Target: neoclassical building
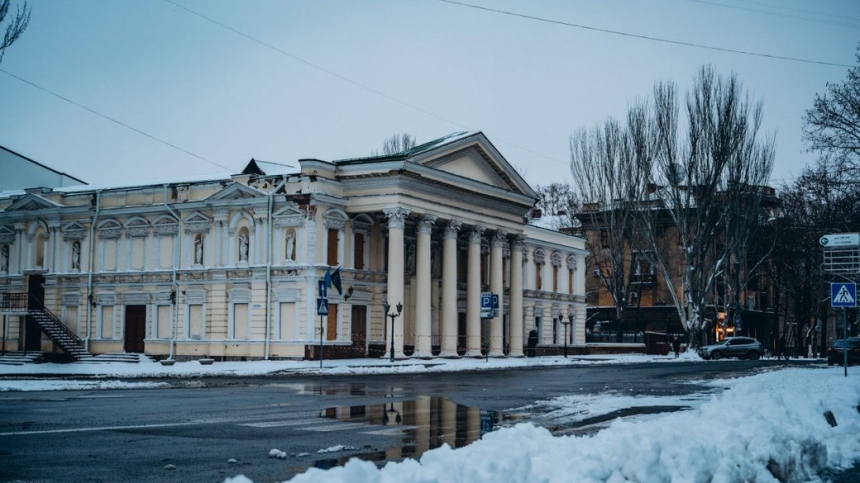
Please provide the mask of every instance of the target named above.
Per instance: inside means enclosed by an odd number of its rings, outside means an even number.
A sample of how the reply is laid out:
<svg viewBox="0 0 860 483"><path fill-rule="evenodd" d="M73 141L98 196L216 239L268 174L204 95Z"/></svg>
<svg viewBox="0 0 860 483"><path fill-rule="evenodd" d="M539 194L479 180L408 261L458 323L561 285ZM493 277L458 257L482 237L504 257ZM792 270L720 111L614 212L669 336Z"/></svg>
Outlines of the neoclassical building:
<svg viewBox="0 0 860 483"><path fill-rule="evenodd" d="M456 133L394 155L332 161L301 159L298 169L251 161L241 174L222 179L109 188L36 188L0 195L0 297L3 313L3 345L8 350L37 350L76 353L140 352L159 358L190 359L207 357L223 360L301 358L332 357L387 356L392 346L398 357L434 357L521 356L528 331L537 329L540 350L556 353L561 346L585 348L584 240L527 224L536 194L481 132ZM320 281L339 266L343 293L332 288L320 295ZM482 296L486 291L498 294L499 310L482 318Z"/></svg>

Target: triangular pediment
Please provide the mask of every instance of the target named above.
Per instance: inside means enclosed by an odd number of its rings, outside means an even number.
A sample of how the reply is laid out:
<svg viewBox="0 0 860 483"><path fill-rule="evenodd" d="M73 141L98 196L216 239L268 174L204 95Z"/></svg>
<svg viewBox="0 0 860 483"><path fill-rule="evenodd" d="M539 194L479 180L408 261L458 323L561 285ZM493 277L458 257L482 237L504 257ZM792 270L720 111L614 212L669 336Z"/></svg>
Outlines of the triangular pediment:
<svg viewBox="0 0 860 483"><path fill-rule="evenodd" d="M538 197L534 191L482 133L457 133L448 137L427 144L426 149L419 146L406 152L411 162L474 182L492 186L499 189L533 197Z"/></svg>
<svg viewBox="0 0 860 483"><path fill-rule="evenodd" d="M0 242L7 243L12 243L15 238L15 231L5 226L0 226Z"/></svg>
<svg viewBox="0 0 860 483"><path fill-rule="evenodd" d="M212 220L199 212L195 212L183 221L186 223L206 223Z"/></svg>
<svg viewBox="0 0 860 483"><path fill-rule="evenodd" d="M33 193L29 193L8 207L5 211L7 212L22 211L35 211L37 210L59 208L63 206Z"/></svg>
<svg viewBox="0 0 860 483"><path fill-rule="evenodd" d="M273 217L277 217L292 216L297 215L304 216L304 212L295 206L289 205L278 210L273 213Z"/></svg>
<svg viewBox="0 0 860 483"><path fill-rule="evenodd" d="M245 200L265 199L266 194L248 186L238 183L232 183L220 191L212 195L205 201L210 202Z"/></svg>

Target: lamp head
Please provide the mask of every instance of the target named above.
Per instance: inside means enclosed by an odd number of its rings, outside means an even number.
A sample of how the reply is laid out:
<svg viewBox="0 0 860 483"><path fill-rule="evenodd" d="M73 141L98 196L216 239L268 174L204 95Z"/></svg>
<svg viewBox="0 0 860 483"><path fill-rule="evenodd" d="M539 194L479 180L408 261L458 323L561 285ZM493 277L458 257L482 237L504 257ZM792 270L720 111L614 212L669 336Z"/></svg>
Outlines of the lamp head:
<svg viewBox="0 0 860 483"><path fill-rule="evenodd" d="M384 312L386 316L387 316L389 312L390 306L386 300L383 304Z"/></svg>
<svg viewBox="0 0 860 483"><path fill-rule="evenodd" d="M397 310L397 314L400 315L402 311L403 308L402 303L398 302L398 303L396 306Z"/></svg>

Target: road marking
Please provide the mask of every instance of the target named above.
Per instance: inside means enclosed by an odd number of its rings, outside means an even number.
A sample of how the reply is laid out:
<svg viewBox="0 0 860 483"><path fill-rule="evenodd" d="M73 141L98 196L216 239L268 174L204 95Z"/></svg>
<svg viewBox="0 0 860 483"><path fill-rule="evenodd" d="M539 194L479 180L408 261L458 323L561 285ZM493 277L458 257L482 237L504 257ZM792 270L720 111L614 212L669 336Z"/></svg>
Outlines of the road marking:
<svg viewBox="0 0 860 483"><path fill-rule="evenodd" d="M0 436L32 435L47 434L75 433L84 432L107 431L156 428L190 426L208 424L230 423L242 420L240 419L215 419L211 420L203 420L187 422L139 425L112 426L62 429L10 432L0 433Z"/></svg>
<svg viewBox="0 0 860 483"><path fill-rule="evenodd" d="M390 428L374 431L361 432L363 434L367 434L389 436L397 436L404 432L402 431L413 429L417 429L419 426L398 426Z"/></svg>
<svg viewBox="0 0 860 483"><path fill-rule="evenodd" d="M243 426L260 428L279 427L292 426L326 424L334 423L334 420L309 421L307 420L285 420L283 421L272 421L256 423L251 423L241 424L238 426Z"/></svg>
<svg viewBox="0 0 860 483"><path fill-rule="evenodd" d="M313 427L301 428L303 430L307 431L322 432L326 432L337 431L370 426L368 423L343 423L337 425L317 426Z"/></svg>

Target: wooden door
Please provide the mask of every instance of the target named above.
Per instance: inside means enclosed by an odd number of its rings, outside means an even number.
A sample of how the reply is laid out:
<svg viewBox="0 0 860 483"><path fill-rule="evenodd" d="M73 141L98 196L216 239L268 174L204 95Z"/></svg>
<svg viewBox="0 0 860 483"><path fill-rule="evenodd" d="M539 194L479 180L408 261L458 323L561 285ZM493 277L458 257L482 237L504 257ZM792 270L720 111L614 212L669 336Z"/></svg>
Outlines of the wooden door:
<svg viewBox="0 0 860 483"><path fill-rule="evenodd" d="M353 306L351 316L351 334L352 348L362 352L366 351L367 335L367 324L366 315L367 313L366 306Z"/></svg>
<svg viewBox="0 0 860 483"><path fill-rule="evenodd" d="M144 341L145 337L146 317L146 305L130 305L125 307L125 327L124 350L127 353L144 353L145 347Z"/></svg>
<svg viewBox="0 0 860 483"><path fill-rule="evenodd" d="M33 274L28 276L28 297L27 306L29 310L39 310L43 309L45 291L44 286L45 278L40 274ZM24 341L22 349L26 351L41 351L41 328L34 318L28 315L26 318L26 323L24 335Z"/></svg>
<svg viewBox="0 0 860 483"><path fill-rule="evenodd" d="M326 334L325 339L331 341L337 340L338 338L337 326L338 314L338 304L328 304L328 310Z"/></svg>

